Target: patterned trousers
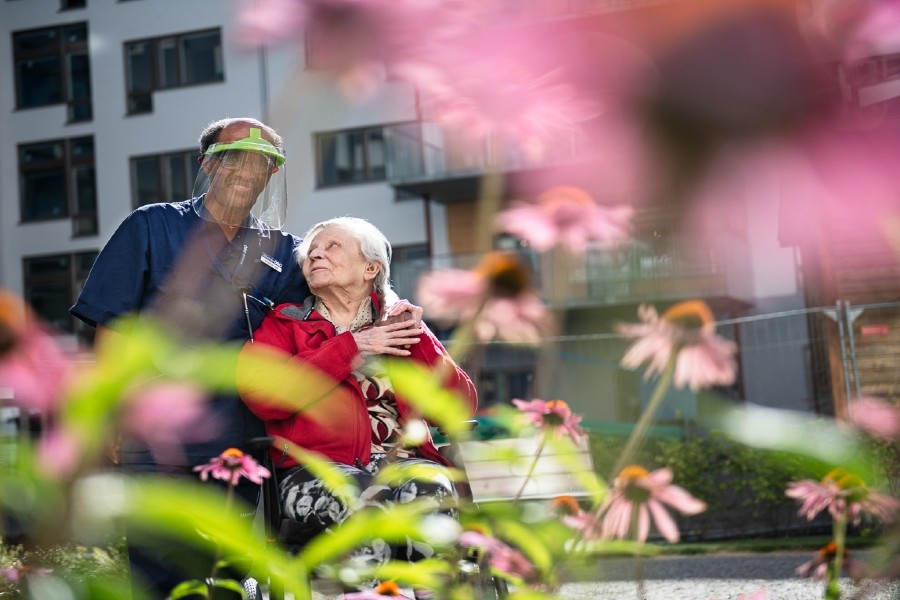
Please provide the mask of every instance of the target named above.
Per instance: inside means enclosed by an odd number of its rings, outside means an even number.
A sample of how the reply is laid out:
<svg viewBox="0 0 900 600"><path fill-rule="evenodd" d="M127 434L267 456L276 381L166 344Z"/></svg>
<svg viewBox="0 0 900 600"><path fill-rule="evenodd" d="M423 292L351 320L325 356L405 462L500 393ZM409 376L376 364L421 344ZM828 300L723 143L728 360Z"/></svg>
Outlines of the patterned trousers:
<svg viewBox="0 0 900 600"><path fill-rule="evenodd" d="M434 505L434 512L457 518L458 496L449 471L440 464L420 458L395 458L392 462L403 468L422 464L430 466L435 474L428 479L422 479L421 475L393 481L391 486L375 483L375 476L387 463L385 454L374 454L368 466L360 467L334 463L335 467L354 479L361 491L355 510L382 509L394 503L404 504L417 500L424 500ZM305 524L319 531L323 531L346 520L354 509L346 506L303 466L287 469L280 475L279 490L283 516ZM392 559L414 561L433 556L434 549L424 542L408 539L405 545L389 545L383 540L375 539L366 547L360 548L353 553L352 558L370 566L382 564Z"/></svg>

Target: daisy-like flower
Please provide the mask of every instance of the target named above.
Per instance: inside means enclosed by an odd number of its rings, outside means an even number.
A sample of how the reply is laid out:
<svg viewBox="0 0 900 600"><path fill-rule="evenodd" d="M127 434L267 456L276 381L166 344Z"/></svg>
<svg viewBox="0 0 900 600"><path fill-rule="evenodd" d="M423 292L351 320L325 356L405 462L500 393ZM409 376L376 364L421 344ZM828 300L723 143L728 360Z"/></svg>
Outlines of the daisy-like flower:
<svg viewBox="0 0 900 600"><path fill-rule="evenodd" d="M829 567L835 560L837 553L837 544L832 540L817 550L813 558L795 568L795 573L802 577L807 577L817 581L826 581ZM854 560L848 550L844 548L842 555L842 568L849 576L855 580L863 576L865 569L864 565Z"/></svg>
<svg viewBox="0 0 900 600"><path fill-rule="evenodd" d="M260 466L254 458L235 448L229 448L218 456L211 459L207 464L194 467L194 471L199 472L202 481L206 481L209 476L227 482L231 487L236 486L242 476L256 484L261 484L263 479L271 475L267 468Z"/></svg>
<svg viewBox="0 0 900 600"><path fill-rule="evenodd" d="M824 476L821 481L803 480L789 483L785 495L802 502L798 514L812 520L826 508L834 519L842 518L845 511L849 520L854 523L859 523L862 513L866 513L888 523L894 521L900 508L900 501L871 490L859 476L837 467Z"/></svg>
<svg viewBox="0 0 900 600"><path fill-rule="evenodd" d="M584 190L569 185L553 188L539 195L534 202L517 202L496 216L495 225L500 230L514 235L526 241L537 251L542 252L560 244L575 256L583 254L588 243L594 241L606 243L624 240L629 238L628 227L633 214L633 208L625 205L605 206L598 203Z"/></svg>
<svg viewBox="0 0 900 600"><path fill-rule="evenodd" d="M462 322L471 322L477 340L499 339L517 343L537 343L542 335L550 330L550 317L545 307L532 289L530 276L525 266L514 252L494 251L486 255L474 270L448 269L436 270L423 276L419 283L417 298L431 319L448 324Z"/></svg>
<svg viewBox="0 0 900 600"><path fill-rule="evenodd" d="M585 438L585 434L579 425L582 417L573 413L566 402L558 399L547 401L536 399L529 401L513 398L512 403L523 412L523 418L529 423L543 432L549 432L555 435L568 435L576 444Z"/></svg>
<svg viewBox="0 0 900 600"><path fill-rule="evenodd" d="M850 418L851 422L872 436L887 441L896 440L900 435L900 408L877 398L866 396L853 401Z"/></svg>
<svg viewBox="0 0 900 600"><path fill-rule="evenodd" d="M694 391L714 385L731 385L735 380L737 368L735 360L736 344L715 334L715 326L711 310L704 301L692 300L679 303L666 310L661 318L654 307L646 305L639 306L638 314L642 324L619 324L617 330L623 337L636 339L621 360L621 366L630 369L636 369L647 362L646 378L663 372L674 354L676 358L674 377L674 387L679 388L688 387Z"/></svg>
<svg viewBox="0 0 900 600"><path fill-rule="evenodd" d="M598 536L587 534L587 532L592 532L597 522L596 516L592 513L587 512L583 510L577 499L572 496L565 495L554 498L550 503L550 509L561 518L562 522L569 527L574 530L581 533L585 538L594 538Z"/></svg>
<svg viewBox="0 0 900 600"><path fill-rule="evenodd" d="M463 547L478 548L486 553L491 567L505 574L522 579L526 582L536 580L537 572L533 564L520 552L495 537L473 530L468 530L460 534L459 542Z"/></svg>
<svg viewBox="0 0 900 600"><path fill-rule="evenodd" d="M347 600L392 600L409 598L402 594L398 585L393 580L388 580L380 583L373 589L359 591L359 592L346 593L343 597Z"/></svg>
<svg viewBox="0 0 900 600"><path fill-rule="evenodd" d="M631 527L635 511L637 511L637 529L634 533L638 542L645 542L649 534L651 518L659 531L669 543L677 543L681 535L675 522L666 510L666 505L685 515L695 515L706 510L706 504L692 496L682 488L671 484L673 473L669 468L663 468L650 472L638 464L624 467L615 479L612 492L599 511L603 515L600 537L604 539L618 538L625 539ZM586 536L594 532L584 531Z"/></svg>

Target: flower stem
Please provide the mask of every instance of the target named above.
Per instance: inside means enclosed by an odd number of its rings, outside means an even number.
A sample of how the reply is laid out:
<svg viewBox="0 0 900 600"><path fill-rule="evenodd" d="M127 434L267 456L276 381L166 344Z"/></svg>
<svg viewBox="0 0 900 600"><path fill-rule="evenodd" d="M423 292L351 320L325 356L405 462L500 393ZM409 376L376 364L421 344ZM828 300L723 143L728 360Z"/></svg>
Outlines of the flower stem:
<svg viewBox="0 0 900 600"><path fill-rule="evenodd" d="M219 560L220 558L221 552L218 548L213 558L213 563L208 581L210 586L212 586L217 574ZM226 512L230 511L233 503L234 488L237 482L228 484L226 498ZM207 588L207 598L212 598L212 592L211 588Z"/></svg>
<svg viewBox="0 0 900 600"><path fill-rule="evenodd" d="M631 463L634 455L646 436L647 431L671 384L673 378L678 352L674 349L666 366L660 377L646 408L640 416L624 448L620 454L609 479L614 479L623 467Z"/></svg>
<svg viewBox="0 0 900 600"><path fill-rule="evenodd" d="M835 544L835 555L833 560L827 571L828 576L824 596L826 600L840 600L841 596L841 592L839 580L843 569L843 558L846 539L847 517L848 508L846 506L841 512L840 516L833 521L833 536Z"/></svg>
<svg viewBox="0 0 900 600"><path fill-rule="evenodd" d="M640 551L634 555L634 566L635 578L637 589L638 600L646 600L646 592L643 574L643 557ZM631 529L637 537L639 522L639 506L636 502L632 507L631 522Z"/></svg>
<svg viewBox="0 0 900 600"><path fill-rule="evenodd" d="M528 483L532 478L538 462L546 443L546 437L542 434L541 440L528 472L520 488L513 499L513 503L517 503L521 497Z"/></svg>

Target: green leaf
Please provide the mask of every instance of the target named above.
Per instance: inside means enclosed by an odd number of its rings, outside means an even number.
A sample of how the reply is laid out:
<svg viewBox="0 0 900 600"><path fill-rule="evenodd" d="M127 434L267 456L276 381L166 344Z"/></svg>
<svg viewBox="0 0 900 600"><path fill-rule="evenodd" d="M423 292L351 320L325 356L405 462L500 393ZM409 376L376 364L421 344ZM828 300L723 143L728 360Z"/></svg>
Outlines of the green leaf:
<svg viewBox="0 0 900 600"><path fill-rule="evenodd" d="M177 600L187 596L198 595L208 597L209 590L207 585L204 581L198 580L188 580L180 583L173 588L168 598L170 600Z"/></svg>
<svg viewBox="0 0 900 600"><path fill-rule="evenodd" d="M380 470L375 479L375 483L393 487L397 487L411 480L432 480L439 477L443 477L449 472L453 481L465 481L465 473L457 469L452 469L438 464L394 462L389 464Z"/></svg>
<svg viewBox="0 0 900 600"><path fill-rule="evenodd" d="M439 589L454 572L447 561L438 559L426 559L413 563L402 561L390 561L374 570L373 576L381 581L392 580L416 588Z"/></svg>
<svg viewBox="0 0 900 600"><path fill-rule="evenodd" d="M386 543L405 542L407 538L418 539L419 529L418 521L423 515L435 511L432 503L415 501L401 505L393 505L386 509L359 510L326 534L318 536L305 546L298 558L309 568L332 561L361 546L373 539L383 539Z"/></svg>
<svg viewBox="0 0 900 600"><path fill-rule="evenodd" d="M439 379L440 374L408 360L385 360L385 366L395 391L424 416L426 420L437 425L451 436L467 433L468 427L465 422L470 416L470 412L465 404L456 393L443 387Z"/></svg>
<svg viewBox="0 0 900 600"><path fill-rule="evenodd" d="M858 436L840 427L833 421L793 411L754 406L738 407L722 403L710 418L712 422L734 439L748 446L789 453L807 458L810 462L808 468L820 471L840 466L857 475L867 482L875 481L876 476L872 469L872 461L867 459L865 448Z"/></svg>
<svg viewBox="0 0 900 600"><path fill-rule="evenodd" d="M345 506L353 508L357 504L360 493L359 487L354 479L339 469L329 460L320 454L305 449L284 438L276 436L275 445L283 450L290 456L306 467L311 474L322 482L323 486Z"/></svg>

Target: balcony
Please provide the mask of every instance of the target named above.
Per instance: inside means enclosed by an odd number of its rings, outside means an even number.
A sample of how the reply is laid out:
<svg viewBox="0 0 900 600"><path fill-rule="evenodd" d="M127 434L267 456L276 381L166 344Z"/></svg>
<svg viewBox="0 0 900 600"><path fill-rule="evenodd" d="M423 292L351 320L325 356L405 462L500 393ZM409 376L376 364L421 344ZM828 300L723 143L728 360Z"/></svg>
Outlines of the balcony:
<svg viewBox="0 0 900 600"><path fill-rule="evenodd" d="M553 160L539 160L529 156L514 144L504 144L495 139L487 139L476 146L433 123L420 122L385 127L385 169L389 183L401 193L430 198L439 202L448 203L472 200L478 196L480 182L484 173L501 168L507 183L502 188L508 191L513 180L523 174L550 170L557 172L572 171L565 179L572 185L579 185L577 163L591 155L591 149L585 142L592 137L587 135L563 141L545 154Z"/></svg>
<svg viewBox="0 0 900 600"><path fill-rule="evenodd" d="M533 267L535 285L541 298L553 307L570 308L624 305L642 302L671 302L691 298L711 298L728 296L724 266L711 251L701 251L686 244L663 248L652 240L637 239L611 247L592 248L581 258L568 258L564 264L559 256L523 252L523 258ZM470 269L478 263L481 255L465 254L394 262L391 267L392 283L400 296L414 299L419 276L432 269L449 268Z"/></svg>

